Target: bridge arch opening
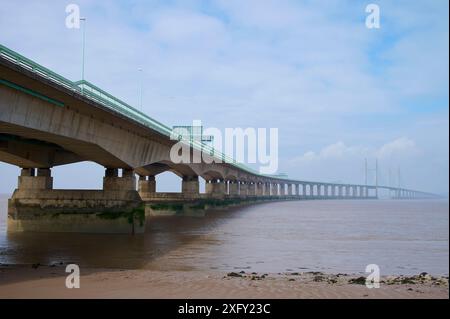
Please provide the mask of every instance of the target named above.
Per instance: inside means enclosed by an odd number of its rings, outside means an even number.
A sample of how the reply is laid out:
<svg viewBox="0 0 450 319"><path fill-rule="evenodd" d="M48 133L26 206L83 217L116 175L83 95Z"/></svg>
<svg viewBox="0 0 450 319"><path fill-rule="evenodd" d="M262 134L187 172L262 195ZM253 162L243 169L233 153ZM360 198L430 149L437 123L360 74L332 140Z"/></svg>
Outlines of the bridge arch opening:
<svg viewBox="0 0 450 319"><path fill-rule="evenodd" d="M105 174L105 168L97 163L89 161L83 161L64 165L51 167L51 175L53 178L53 189L96 189L101 190L103 187L103 178Z"/></svg>
<svg viewBox="0 0 450 319"><path fill-rule="evenodd" d="M161 173L160 173L155 176L156 184L156 192L170 192L181 193L182 185L182 178L173 172L171 171L166 171Z"/></svg>

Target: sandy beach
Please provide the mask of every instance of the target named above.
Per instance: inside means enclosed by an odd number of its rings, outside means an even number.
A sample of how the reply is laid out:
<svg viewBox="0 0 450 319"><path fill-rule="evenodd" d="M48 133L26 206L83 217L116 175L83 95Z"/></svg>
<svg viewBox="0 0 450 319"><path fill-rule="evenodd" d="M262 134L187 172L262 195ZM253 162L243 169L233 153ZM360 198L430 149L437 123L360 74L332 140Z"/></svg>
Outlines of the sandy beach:
<svg viewBox="0 0 450 319"><path fill-rule="evenodd" d="M380 287L369 289L365 286L363 278L345 274L325 274L320 272L286 273L267 274L244 272L223 273L219 272L132 270L81 269L80 289L69 289L65 287L66 274L64 265L41 266L37 265L10 266L0 265L0 298L334 298L448 298L448 277L433 277L427 274L404 277L400 276L382 277Z"/></svg>

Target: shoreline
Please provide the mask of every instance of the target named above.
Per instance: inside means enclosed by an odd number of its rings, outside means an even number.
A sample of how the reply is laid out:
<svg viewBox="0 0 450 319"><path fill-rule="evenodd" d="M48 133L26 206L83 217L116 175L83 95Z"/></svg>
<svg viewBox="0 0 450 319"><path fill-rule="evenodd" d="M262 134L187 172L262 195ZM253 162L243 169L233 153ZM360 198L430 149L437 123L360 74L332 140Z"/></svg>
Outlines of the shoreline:
<svg viewBox="0 0 450 319"><path fill-rule="evenodd" d="M175 298L189 299L194 298L204 299L219 298L223 299L242 298L260 298L283 299L291 298L348 299L371 299L398 298L402 299L429 298L449 298L448 276L432 276L426 273L410 276L381 276L380 287L370 289L365 286L365 278L360 275L342 274L330 274L319 272L258 273L253 272L187 271L166 271L139 269L133 270L119 269L89 268L81 269L80 289L67 289L65 283L67 274L63 264L53 265L4 265L0 266L0 298L128 298L170 299Z"/></svg>

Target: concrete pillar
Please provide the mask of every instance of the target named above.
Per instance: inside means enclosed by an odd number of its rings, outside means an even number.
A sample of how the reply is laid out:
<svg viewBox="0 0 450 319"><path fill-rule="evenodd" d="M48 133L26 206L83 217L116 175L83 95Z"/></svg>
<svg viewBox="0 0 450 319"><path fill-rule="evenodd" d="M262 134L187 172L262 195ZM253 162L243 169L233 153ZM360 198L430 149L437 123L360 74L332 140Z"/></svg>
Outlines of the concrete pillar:
<svg viewBox="0 0 450 319"><path fill-rule="evenodd" d="M141 176L139 177L138 186L138 190L140 194L146 194L155 193L156 191L156 183L155 176L151 175L152 176Z"/></svg>
<svg viewBox="0 0 450 319"><path fill-rule="evenodd" d="M271 188L271 196L278 196L278 184L276 183L272 183L270 184Z"/></svg>
<svg viewBox="0 0 450 319"><path fill-rule="evenodd" d="M199 181L198 176L183 176L182 183L182 193L185 194L199 194Z"/></svg>
<svg viewBox="0 0 450 319"><path fill-rule="evenodd" d="M208 194L212 194L213 192L213 184L212 186L213 180L205 180L205 193Z"/></svg>
<svg viewBox="0 0 450 319"><path fill-rule="evenodd" d="M207 181L207 183L205 185L205 189L206 193L215 196L224 196L226 193L225 182L221 179L214 179Z"/></svg>
<svg viewBox="0 0 450 319"><path fill-rule="evenodd" d="M279 195L281 196L285 196L285 184L281 183L280 186L280 191Z"/></svg>
<svg viewBox="0 0 450 319"><path fill-rule="evenodd" d="M265 184L264 182L264 196L270 196L270 183L266 182Z"/></svg>
<svg viewBox="0 0 450 319"><path fill-rule="evenodd" d="M218 192L222 195L226 195L227 193L227 186L225 180L221 179L219 179L217 184Z"/></svg>
<svg viewBox="0 0 450 319"><path fill-rule="evenodd" d="M287 194L288 196L292 196L293 194L292 188L292 184L288 183L290 184L287 184Z"/></svg>
<svg viewBox="0 0 450 319"><path fill-rule="evenodd" d="M238 181L234 180L230 180L229 183L229 195L233 197L237 197L239 194L239 186Z"/></svg>
<svg viewBox="0 0 450 319"><path fill-rule="evenodd" d="M253 182L249 185L251 186L250 191L250 195L253 196L257 196L258 194L258 184L257 182Z"/></svg>
<svg viewBox="0 0 450 319"><path fill-rule="evenodd" d="M132 169L122 169L122 177L118 177L118 169L114 168L107 168L105 171L105 176L103 179L103 190L110 191L136 191L136 179L134 173Z"/></svg>
<svg viewBox="0 0 450 319"><path fill-rule="evenodd" d="M243 181L241 181L239 185L239 192L240 196L244 196L244 197L248 195L248 186L247 182Z"/></svg>
<svg viewBox="0 0 450 319"><path fill-rule="evenodd" d="M256 185L256 195L259 196L263 196L264 194L264 184L262 182L258 182Z"/></svg>
<svg viewBox="0 0 450 319"><path fill-rule="evenodd" d="M18 178L18 190L27 190L31 189L38 190L53 189L53 179L51 176L51 172L50 168L38 168L37 171L33 168L22 168L20 176Z"/></svg>

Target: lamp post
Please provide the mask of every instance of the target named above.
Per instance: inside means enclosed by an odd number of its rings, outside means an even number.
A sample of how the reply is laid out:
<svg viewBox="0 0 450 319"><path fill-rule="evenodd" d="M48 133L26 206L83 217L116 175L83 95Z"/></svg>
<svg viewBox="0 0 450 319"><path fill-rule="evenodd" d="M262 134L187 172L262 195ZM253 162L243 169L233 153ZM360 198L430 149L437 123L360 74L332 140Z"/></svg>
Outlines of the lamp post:
<svg viewBox="0 0 450 319"><path fill-rule="evenodd" d="M85 26L87 18L80 18L80 21L83 22L82 27L83 28L82 33L82 72L81 77L84 82L85 76L85 32L86 26Z"/></svg>
<svg viewBox="0 0 450 319"><path fill-rule="evenodd" d="M138 70L140 74L139 79L140 77L140 102L139 100L140 110L142 113L143 109L143 77L142 73L143 69L141 68L138 69Z"/></svg>

